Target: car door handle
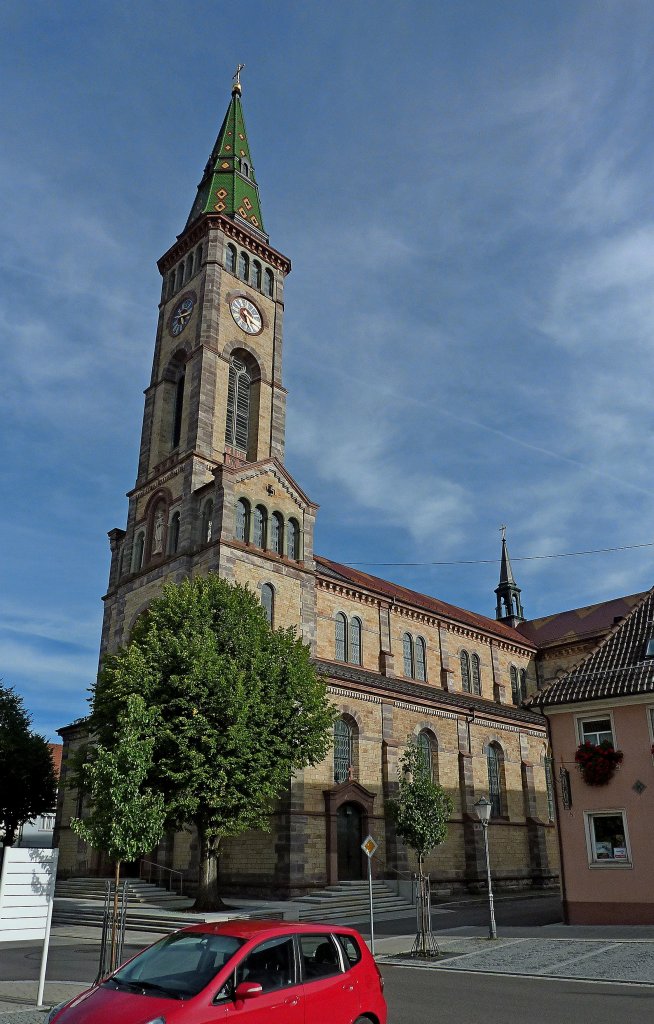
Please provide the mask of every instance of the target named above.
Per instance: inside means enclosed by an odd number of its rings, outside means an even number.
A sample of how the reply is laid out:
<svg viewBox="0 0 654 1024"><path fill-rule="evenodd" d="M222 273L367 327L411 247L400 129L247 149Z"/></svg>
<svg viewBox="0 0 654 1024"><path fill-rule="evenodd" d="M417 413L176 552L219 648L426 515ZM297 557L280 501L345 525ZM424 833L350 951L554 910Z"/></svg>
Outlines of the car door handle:
<svg viewBox="0 0 654 1024"><path fill-rule="evenodd" d="M299 998L297 997L292 997L285 1000L285 1005L292 1006L296 1006L299 1002Z"/></svg>
<svg viewBox="0 0 654 1024"><path fill-rule="evenodd" d="M343 990L351 992L354 991L354 985L345 985L345 983L342 987Z"/></svg>

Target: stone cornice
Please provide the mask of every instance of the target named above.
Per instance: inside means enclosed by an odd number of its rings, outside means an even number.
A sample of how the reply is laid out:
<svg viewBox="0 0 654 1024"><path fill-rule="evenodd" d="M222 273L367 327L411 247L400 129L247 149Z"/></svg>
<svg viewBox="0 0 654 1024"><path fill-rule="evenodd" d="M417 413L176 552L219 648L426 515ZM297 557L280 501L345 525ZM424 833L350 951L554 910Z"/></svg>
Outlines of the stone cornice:
<svg viewBox="0 0 654 1024"><path fill-rule="evenodd" d="M284 255L267 244L261 239L256 237L245 228L220 214L205 214L192 225L156 263L162 276L203 237L210 231L222 230L227 236L263 259L270 265L287 275L291 269L291 261Z"/></svg>

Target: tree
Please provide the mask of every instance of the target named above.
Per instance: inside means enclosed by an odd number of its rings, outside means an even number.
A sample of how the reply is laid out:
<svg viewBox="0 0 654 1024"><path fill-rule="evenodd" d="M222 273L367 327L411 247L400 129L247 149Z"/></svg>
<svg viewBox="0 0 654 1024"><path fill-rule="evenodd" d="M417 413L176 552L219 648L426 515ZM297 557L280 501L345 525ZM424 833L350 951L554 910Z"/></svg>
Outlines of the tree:
<svg viewBox="0 0 654 1024"><path fill-rule="evenodd" d="M115 879L111 938L110 970L114 969L118 907L118 892L121 862L133 860L150 850L160 841L164 827L163 796L144 785L152 769L153 739L151 735L152 716L141 696L130 695L116 723L111 749L101 745L88 749L89 758L78 769L77 783L82 785L89 798L90 812L88 818L71 820L71 829L96 849L104 851L115 864Z"/></svg>
<svg viewBox="0 0 654 1024"><path fill-rule="evenodd" d="M164 795L167 824L178 829L191 822L197 830L200 854L199 883L194 909L209 910L222 906L218 890L218 862L222 840L254 828L266 828L273 803L289 785L293 772L323 759L329 749L334 712L328 701L325 686L311 662L309 648L298 639L294 629L272 630L255 595L249 589L212 575L167 585L138 621L128 645L106 660L93 694L91 724L103 744L109 744L116 719L129 694L139 692L152 712L153 764L148 783Z"/></svg>
<svg viewBox="0 0 654 1024"><path fill-rule="evenodd" d="M387 809L396 827L397 834L409 848L414 851L418 859L418 931L413 949L414 953L425 956L437 953L438 949L433 939L430 927L430 888L428 876L424 875L424 858L446 839L448 822L453 810L453 802L440 785L434 783L423 753L417 745L412 743L405 750L401 758L398 773L399 792L396 799L387 801Z"/></svg>
<svg viewBox="0 0 654 1024"><path fill-rule="evenodd" d="M20 696L11 688L0 684L0 825L4 834L4 848L12 846L19 830L23 824L38 815L52 812L55 806L57 781L49 745L45 739L31 730L31 719Z"/></svg>

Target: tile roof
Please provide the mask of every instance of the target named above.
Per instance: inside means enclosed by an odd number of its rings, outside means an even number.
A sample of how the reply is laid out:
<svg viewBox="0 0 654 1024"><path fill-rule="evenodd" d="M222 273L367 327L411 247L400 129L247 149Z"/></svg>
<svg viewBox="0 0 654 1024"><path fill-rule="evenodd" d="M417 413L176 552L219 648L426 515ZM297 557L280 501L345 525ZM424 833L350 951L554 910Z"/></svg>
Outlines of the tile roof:
<svg viewBox="0 0 654 1024"><path fill-rule="evenodd" d="M392 600L413 606L440 617L451 619L463 625L495 635L524 647L533 648L535 643L514 629L498 621L458 607L344 565L316 555L315 559L317 572L322 575L381 595Z"/></svg>
<svg viewBox="0 0 654 1024"><path fill-rule="evenodd" d="M646 642L654 636L654 587L632 609L624 620L615 625L606 638L576 666L562 678L554 682L540 694L534 695L528 703L532 705L551 706L647 693L654 693L654 657L645 658Z"/></svg>
<svg viewBox="0 0 654 1024"><path fill-rule="evenodd" d="M575 641L604 632L615 624L617 619L623 619L643 597L643 593L631 595L522 622L516 628L524 637L539 648L566 640Z"/></svg>
<svg viewBox="0 0 654 1024"><path fill-rule="evenodd" d="M452 693L433 685L419 683L396 677L389 677L355 666L339 662L317 660L316 665L319 672L335 680L363 685L368 693L372 689L383 690L391 696L399 696L410 699L428 701L431 705L437 704L489 717L502 717L513 721L543 726L544 722L542 715L527 708L508 705L462 693Z"/></svg>

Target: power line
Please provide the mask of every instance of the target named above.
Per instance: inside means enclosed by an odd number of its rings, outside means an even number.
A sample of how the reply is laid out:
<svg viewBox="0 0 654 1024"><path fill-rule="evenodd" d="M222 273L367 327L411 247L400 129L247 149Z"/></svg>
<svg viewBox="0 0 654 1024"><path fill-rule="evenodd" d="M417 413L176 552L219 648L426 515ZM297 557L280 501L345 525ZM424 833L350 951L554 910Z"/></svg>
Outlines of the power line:
<svg viewBox="0 0 654 1024"><path fill-rule="evenodd" d="M345 561L341 563L348 566L391 567L451 566L460 565L497 564L501 561L500 557L491 559L479 559L444 561L396 562ZM555 559L609 553L654 547L654 541L640 544L625 545L598 549L536 555L516 556L511 556L511 562L535 560Z"/></svg>

